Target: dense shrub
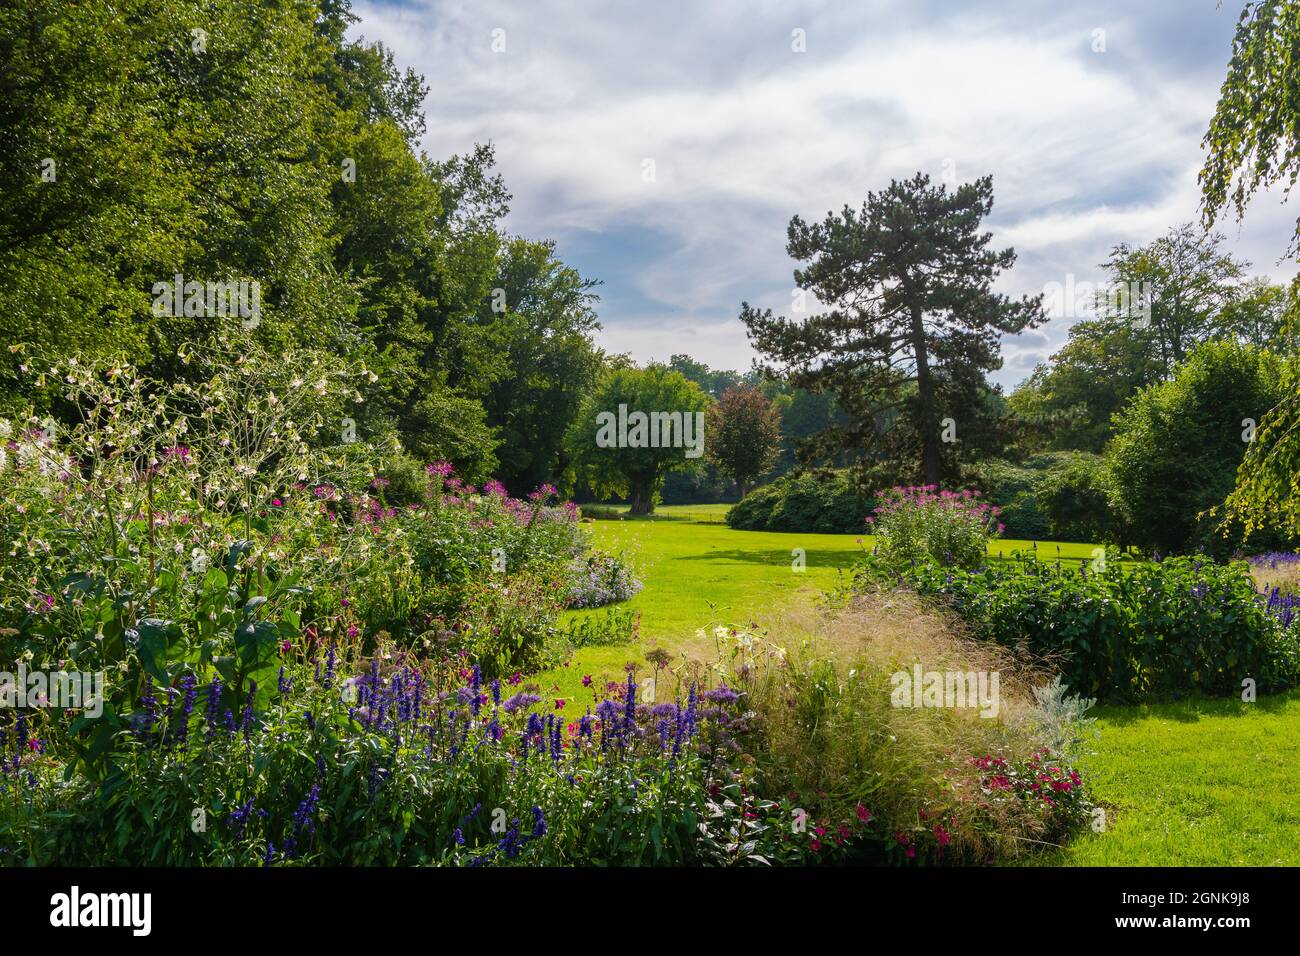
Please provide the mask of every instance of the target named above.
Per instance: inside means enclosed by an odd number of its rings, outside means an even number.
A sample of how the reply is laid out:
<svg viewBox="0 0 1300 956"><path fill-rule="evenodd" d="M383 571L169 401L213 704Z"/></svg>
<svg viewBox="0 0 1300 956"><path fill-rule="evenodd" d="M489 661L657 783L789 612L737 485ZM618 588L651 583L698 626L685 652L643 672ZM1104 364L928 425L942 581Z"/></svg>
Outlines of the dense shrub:
<svg viewBox="0 0 1300 956"><path fill-rule="evenodd" d="M1004 536L1018 540L1041 540L1049 537L1047 520L1040 507L1036 494L1037 484L1051 464L1055 464L1055 456L1039 455L1022 464L996 459L981 462L971 473L972 485L979 488L985 497L1001 509L1000 520L1005 527Z"/></svg>
<svg viewBox="0 0 1300 956"><path fill-rule="evenodd" d="M1300 630L1273 610L1256 588L1243 561L1225 565L1189 558L1175 558L1123 567L1117 562L1080 562L1079 566L1021 560L994 564L972 571L930 563L903 570L902 579L924 594L941 598L972 625L977 635L1006 646L1025 647L1038 655L1060 655L1064 681L1075 690L1111 700L1133 700L1195 692L1219 695L1240 694L1245 678L1253 679L1261 692L1285 689L1300 680ZM882 569L868 561L858 573L863 587L880 579Z"/></svg>
<svg viewBox="0 0 1300 956"><path fill-rule="evenodd" d="M853 486L843 471L820 471L782 477L752 492L728 511L726 520L731 527L742 530L813 533L861 533L871 505Z"/></svg>
<svg viewBox="0 0 1300 956"><path fill-rule="evenodd" d="M1257 423L1283 398L1280 359L1271 353L1238 343L1216 341L1203 344L1175 371L1173 378L1142 390L1116 417L1116 434L1106 451L1111 491L1125 544L1135 544L1149 553L1187 553L1203 548L1219 556L1227 555L1241 544L1216 532L1216 520L1202 514L1222 505L1234 487L1237 471L1251 438L1249 421ZM1267 540L1265 528L1252 543L1263 548L1276 547L1279 542Z"/></svg>
<svg viewBox="0 0 1300 956"><path fill-rule="evenodd" d="M923 561L939 561L965 568L973 568L985 562L989 540L1002 529L998 521L999 509L981 500L978 491L939 491L935 485L908 487L896 487L879 493L880 504L867 520L876 537L876 551L882 564L898 569Z"/></svg>
<svg viewBox="0 0 1300 956"><path fill-rule="evenodd" d="M1096 455L1078 453L1068 457L1061 467L1049 471L1037 483L1036 494L1039 507L1047 522L1049 537L1058 540L1085 542L1116 541L1118 532L1111 506L1108 475L1104 459Z"/></svg>
<svg viewBox="0 0 1300 956"><path fill-rule="evenodd" d="M426 465L405 452L396 449L385 454L376 461L374 467L375 477L370 484L371 492L386 506L402 507L422 503L428 495L428 477Z"/></svg>
<svg viewBox="0 0 1300 956"><path fill-rule="evenodd" d="M1049 539L1092 542L1114 539L1114 528L1102 457L1074 451L1032 455L1019 464L995 459L980 463L972 472L973 483L993 502L1001 508L1000 518L1007 538L1030 541Z"/></svg>

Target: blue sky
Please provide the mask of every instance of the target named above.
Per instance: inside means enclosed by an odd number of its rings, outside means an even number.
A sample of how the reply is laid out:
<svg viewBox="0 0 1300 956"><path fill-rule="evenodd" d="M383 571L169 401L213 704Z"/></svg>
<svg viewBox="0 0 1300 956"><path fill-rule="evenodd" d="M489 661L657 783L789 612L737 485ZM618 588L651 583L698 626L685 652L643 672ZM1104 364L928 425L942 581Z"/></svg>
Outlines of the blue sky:
<svg viewBox="0 0 1300 956"><path fill-rule="evenodd" d="M1198 214L1200 143L1224 74L1240 0L1155 0L1066 4L1047 0L956 3L931 0L617 2L611 1L356 2L356 35L383 42L428 81L426 151L441 157L490 140L514 200L506 228L523 236L556 239L560 257L602 284L600 344L644 361L683 351L714 367L748 368L753 355L737 317L741 300L789 312L793 264L783 250L790 215L818 218L918 170L963 181L991 173L996 204L987 224L998 247L1013 245L1020 259L996 286L1012 296L1042 292L1046 284L1101 280L1099 265L1117 242L1143 243ZM1244 223L1221 220L1232 253L1253 263L1255 274L1289 279L1295 266L1278 262L1295 228L1300 199L1286 207L1277 192L1258 197ZM1036 331L1004 340L1005 366L993 378L1011 388L1063 343L1072 317L1062 315ZM653 160L654 180L645 181L646 160Z"/></svg>

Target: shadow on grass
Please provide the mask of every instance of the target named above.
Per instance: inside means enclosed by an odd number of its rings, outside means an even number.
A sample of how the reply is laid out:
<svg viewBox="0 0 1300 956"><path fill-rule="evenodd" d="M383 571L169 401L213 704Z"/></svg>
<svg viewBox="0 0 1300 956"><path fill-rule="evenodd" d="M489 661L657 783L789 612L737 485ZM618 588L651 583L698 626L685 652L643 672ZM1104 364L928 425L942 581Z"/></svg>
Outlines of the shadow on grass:
<svg viewBox="0 0 1300 956"><path fill-rule="evenodd" d="M1124 727L1149 719L1161 719L1184 723L1195 723L1206 717L1223 717L1246 716L1258 712L1270 714L1282 711L1292 702L1300 699L1300 690L1261 697L1252 703L1242 702L1239 697L1219 698L1196 696L1173 700L1132 704L1111 703L1098 705L1090 714L1115 727Z"/></svg>
<svg viewBox="0 0 1300 956"><path fill-rule="evenodd" d="M682 555L673 559L683 561L730 562L790 567L795 559L790 550L777 549L757 550L734 550L712 550L703 554ZM857 551L833 551L805 549L804 562L807 567L826 568L838 568L848 571L861 559Z"/></svg>
<svg viewBox="0 0 1300 956"><path fill-rule="evenodd" d="M596 522L666 522L682 524L696 524L714 526L726 526L724 518L699 515L656 514L644 515L618 514L614 515L591 515L583 514L584 518Z"/></svg>

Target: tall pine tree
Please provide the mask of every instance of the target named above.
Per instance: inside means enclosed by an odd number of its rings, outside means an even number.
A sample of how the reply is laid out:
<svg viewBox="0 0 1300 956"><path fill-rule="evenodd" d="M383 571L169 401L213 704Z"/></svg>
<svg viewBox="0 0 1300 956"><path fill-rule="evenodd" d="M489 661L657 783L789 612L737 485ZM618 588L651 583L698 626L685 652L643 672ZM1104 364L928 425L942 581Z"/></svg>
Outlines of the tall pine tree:
<svg viewBox="0 0 1300 956"><path fill-rule="evenodd" d="M796 285L825 306L826 311L804 319L789 319L742 304L741 316L754 346L764 357L762 371L773 376L787 376L794 387L833 392L849 420L820 442L854 450L863 461L884 453L916 455L924 482L939 484L944 476L943 439L971 424L984 374L1000 367L1000 338L1045 322L1040 296L1013 301L990 290L995 277L1015 262L1015 251L988 249L992 234L978 231L993 202L991 176L949 191L921 173L868 196L859 213L848 207L811 225L796 215L789 224L787 253L805 266L794 271ZM946 437L943 418L954 421Z"/></svg>

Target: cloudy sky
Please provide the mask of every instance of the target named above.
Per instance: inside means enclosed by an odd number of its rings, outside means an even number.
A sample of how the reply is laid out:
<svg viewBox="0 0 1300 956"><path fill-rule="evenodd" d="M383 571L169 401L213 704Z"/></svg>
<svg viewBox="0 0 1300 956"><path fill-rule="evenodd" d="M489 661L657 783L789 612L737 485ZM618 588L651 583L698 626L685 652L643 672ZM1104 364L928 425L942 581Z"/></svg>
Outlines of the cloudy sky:
<svg viewBox="0 0 1300 956"><path fill-rule="evenodd" d="M784 233L791 214L817 219L918 170L963 181L991 173L996 204L988 225L998 246L1013 245L1020 259L997 287L1010 295L1042 292L1046 284L1100 280L1098 265L1118 242L1143 243L1197 214L1200 143L1224 75L1239 0L1144 0L945 2L934 0L842 0L838 2L551 0L356 0L356 35L383 42L427 78L425 150L441 157L490 140L514 199L507 228L523 236L555 239L562 259L601 281L601 345L643 360L684 352L714 367L748 368L753 355L737 317L741 300L788 313L793 283ZM1257 199L1245 222L1220 221L1234 255L1251 260L1257 273L1289 278L1294 266L1279 262L1300 214L1300 198L1286 208L1279 193ZM1071 318L1059 315L1038 331L1006 339L998 381L1011 388L1064 341Z"/></svg>

